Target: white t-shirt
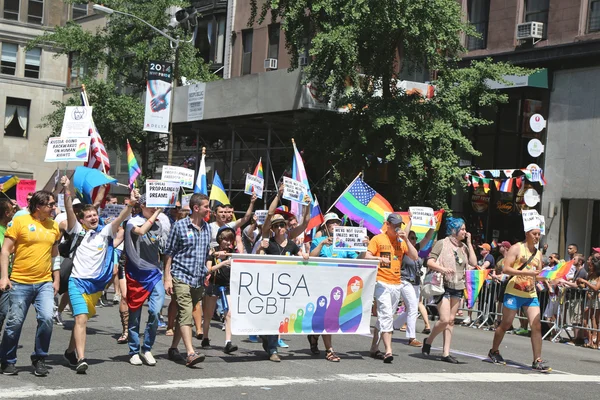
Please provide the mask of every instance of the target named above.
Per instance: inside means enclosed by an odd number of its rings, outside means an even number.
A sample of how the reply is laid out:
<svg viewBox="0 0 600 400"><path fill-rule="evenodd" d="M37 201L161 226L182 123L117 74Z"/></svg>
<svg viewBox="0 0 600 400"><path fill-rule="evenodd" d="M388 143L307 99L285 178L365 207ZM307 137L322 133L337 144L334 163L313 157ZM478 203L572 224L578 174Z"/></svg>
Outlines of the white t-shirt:
<svg viewBox="0 0 600 400"><path fill-rule="evenodd" d="M211 231L211 240L210 247L213 248L218 246L217 238L217 234L220 227L216 221L215 221L211 223L210 222L209 227ZM233 221L226 224L225 225L230 227L235 230L236 222L237 221Z"/></svg>
<svg viewBox="0 0 600 400"><path fill-rule="evenodd" d="M96 278L101 274L104 264L107 251L109 238L115 238L116 234L113 234L112 225L108 224L99 232L88 230L76 251L73 260L73 267L71 277L82 279L92 279ZM83 231L82 225L77 221L75 226L69 233L70 235L77 234ZM73 240L77 240L76 236Z"/></svg>

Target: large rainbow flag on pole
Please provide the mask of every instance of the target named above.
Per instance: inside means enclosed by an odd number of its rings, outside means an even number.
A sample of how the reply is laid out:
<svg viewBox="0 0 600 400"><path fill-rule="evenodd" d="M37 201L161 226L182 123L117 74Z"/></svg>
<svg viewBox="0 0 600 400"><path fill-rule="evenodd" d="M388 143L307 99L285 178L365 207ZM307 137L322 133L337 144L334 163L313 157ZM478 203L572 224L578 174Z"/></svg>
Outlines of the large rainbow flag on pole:
<svg viewBox="0 0 600 400"><path fill-rule="evenodd" d="M544 270L537 276L549 280L563 279L568 273L573 265L573 260L567 262L563 261L558 264L554 267L550 269Z"/></svg>
<svg viewBox="0 0 600 400"><path fill-rule="evenodd" d="M490 270L483 270L475 269L465 271L465 283L466 287L465 290L468 303L467 304L467 308L472 308L476 301L485 281L488 277Z"/></svg>
<svg viewBox="0 0 600 400"><path fill-rule="evenodd" d="M138 164L129 142L127 139L127 159L129 175L129 188L132 189L136 186L135 184L137 177L141 174L141 170Z"/></svg>

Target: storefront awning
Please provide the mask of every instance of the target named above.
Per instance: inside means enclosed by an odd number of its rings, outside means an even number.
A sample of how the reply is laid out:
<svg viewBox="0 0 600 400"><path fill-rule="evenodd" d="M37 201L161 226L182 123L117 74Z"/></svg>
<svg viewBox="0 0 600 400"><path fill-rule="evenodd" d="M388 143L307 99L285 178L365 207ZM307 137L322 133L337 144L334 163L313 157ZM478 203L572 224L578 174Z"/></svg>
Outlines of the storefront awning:
<svg viewBox="0 0 600 400"><path fill-rule="evenodd" d="M532 87L539 88L548 89L548 70L544 68L530 75L521 76L511 75L506 75L502 78L510 83L508 84L501 82L489 80L487 82L488 86L492 89L507 89L521 87Z"/></svg>

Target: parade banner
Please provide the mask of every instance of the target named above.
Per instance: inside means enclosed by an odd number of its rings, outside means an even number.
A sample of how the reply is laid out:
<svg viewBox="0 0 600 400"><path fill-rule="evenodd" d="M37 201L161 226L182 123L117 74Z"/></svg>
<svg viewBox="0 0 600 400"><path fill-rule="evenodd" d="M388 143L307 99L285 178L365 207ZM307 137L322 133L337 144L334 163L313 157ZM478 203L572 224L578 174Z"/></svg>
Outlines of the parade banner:
<svg viewBox="0 0 600 400"><path fill-rule="evenodd" d="M105 208L101 209L100 217L111 220L117 218L125 207L127 207L125 205L113 204L106 204Z"/></svg>
<svg viewBox="0 0 600 400"><path fill-rule="evenodd" d="M176 203L180 187L177 183L167 182L159 180L146 180L146 206L149 207L171 208L176 207Z"/></svg>
<svg viewBox="0 0 600 400"><path fill-rule="evenodd" d="M282 198L288 200L305 205L309 205L308 201L304 201L308 191L306 186L301 182L291 178L287 177L283 177L284 190Z"/></svg>
<svg viewBox="0 0 600 400"><path fill-rule="evenodd" d="M300 257L236 254L232 255L231 277L231 294L229 308L232 314L232 331L233 335L285 334L370 334L370 320L374 289L378 264L377 260L367 260L324 258L311 258L307 262Z"/></svg>
<svg viewBox="0 0 600 400"><path fill-rule="evenodd" d="M436 222L433 209L428 207L409 207L409 210L412 215L412 226L414 227L435 228L436 226Z"/></svg>
<svg viewBox="0 0 600 400"><path fill-rule="evenodd" d="M64 138L69 137L85 137L89 136L89 130L92 126L93 121L92 118L92 114L93 108L90 106L67 106L65 109L65 113L60 137Z"/></svg>
<svg viewBox="0 0 600 400"><path fill-rule="evenodd" d="M250 174L246 174L246 178L245 187L244 193L250 195L256 193L257 198L262 199L263 197L264 179Z"/></svg>
<svg viewBox="0 0 600 400"><path fill-rule="evenodd" d="M187 188L193 189L194 177L194 170L189 169L181 167L173 166L168 166L166 165L162 167L162 171L161 180L167 182L173 182L177 183L181 186Z"/></svg>
<svg viewBox="0 0 600 400"><path fill-rule="evenodd" d="M349 227L335 226L333 234L333 250L341 250L363 252L367 250L367 245L365 245L365 238L368 238L367 229L360 227Z"/></svg>
<svg viewBox="0 0 600 400"><path fill-rule="evenodd" d="M172 64L167 62L154 61L150 61L149 64L147 82L147 89L145 103L144 130L147 131L163 133L169 133L169 127L170 113L172 94Z"/></svg>
<svg viewBox="0 0 600 400"><path fill-rule="evenodd" d="M75 161L84 162L88 161L90 148L90 137L74 138L50 137L48 140L47 149L44 162L64 162Z"/></svg>
<svg viewBox="0 0 600 400"><path fill-rule="evenodd" d="M36 191L36 180L31 180L21 179L16 186L16 196L17 204L22 208L26 208L28 205L27 201L27 197L28 193L32 193Z"/></svg>

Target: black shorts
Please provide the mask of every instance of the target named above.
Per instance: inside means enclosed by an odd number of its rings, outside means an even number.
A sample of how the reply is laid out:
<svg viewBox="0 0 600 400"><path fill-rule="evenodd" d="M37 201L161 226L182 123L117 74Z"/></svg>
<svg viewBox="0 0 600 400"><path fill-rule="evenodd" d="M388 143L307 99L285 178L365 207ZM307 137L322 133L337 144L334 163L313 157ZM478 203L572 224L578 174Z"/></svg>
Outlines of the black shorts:
<svg viewBox="0 0 600 400"><path fill-rule="evenodd" d="M221 286L225 287L225 291L226 295L230 295L230 286L228 285L222 285L210 283L209 284L206 288L205 292L205 296L217 297L220 296L221 291L220 290Z"/></svg>
<svg viewBox="0 0 600 400"><path fill-rule="evenodd" d="M126 279L125 276L125 272L126 256L125 251L122 251L119 259L118 268L118 274L119 280L123 280Z"/></svg>

